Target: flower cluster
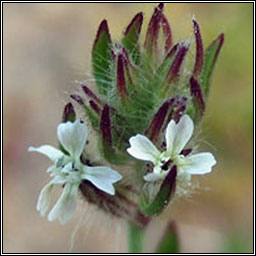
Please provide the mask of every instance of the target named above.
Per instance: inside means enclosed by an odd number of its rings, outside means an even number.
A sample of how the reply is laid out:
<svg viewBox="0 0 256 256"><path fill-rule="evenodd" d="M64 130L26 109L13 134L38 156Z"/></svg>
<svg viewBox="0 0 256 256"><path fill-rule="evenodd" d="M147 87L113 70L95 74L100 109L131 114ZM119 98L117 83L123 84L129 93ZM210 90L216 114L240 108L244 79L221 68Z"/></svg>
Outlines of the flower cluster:
<svg viewBox="0 0 256 256"><path fill-rule="evenodd" d="M77 119L75 122L68 122L60 124L57 129L57 133L59 141L66 151L67 154L49 145L44 145L36 148L34 147L29 147L29 151L32 151L40 153L46 156L55 163L48 168L47 172L49 172L52 179L42 190L39 196L37 207L43 217L47 212L50 205L51 193L53 186L57 184L62 184L64 187L61 197L50 212L48 216L49 222L57 219L64 224L73 216L76 205L77 192L82 180L88 180L97 188L113 196L115 192L113 185L113 183L119 181L122 177L119 173L106 166L98 166L94 167L83 164L80 159L86 142L88 137L88 130L84 123Z"/></svg>
<svg viewBox="0 0 256 256"><path fill-rule="evenodd" d="M173 165L177 167L179 173L190 175L198 174L199 175L205 174L211 172L212 166L214 166L216 162L212 154L210 153L199 153L190 155L192 149L184 150L185 146L193 134L194 127L193 122L188 115L183 115L177 125L174 120L171 120L167 126L165 133L166 146L166 150L161 153L147 137L139 134L130 139L130 143L131 147L127 149L128 153L134 157L141 160L153 162L153 171L144 176L144 180L149 182L165 178Z"/></svg>
<svg viewBox="0 0 256 256"><path fill-rule="evenodd" d="M198 22L193 18L193 23L195 42L195 58L191 60L188 54L192 40L174 43L172 31L168 21L163 12L164 4L160 3L155 9L147 27L145 40L142 44L140 37L143 21L143 16L141 12L136 15L124 31L121 42L112 42L107 21L103 20L100 25L92 49L92 70L97 92L84 83L81 84L82 93L71 94L70 97L77 102L86 116L86 121L89 128L94 130L97 138L89 138L91 144L98 140L98 153L102 158L97 163L87 157L84 150L88 137L88 127L76 117L72 103L67 104L64 110L64 119L57 129L57 135L59 143L59 149L46 145L36 148L31 146L28 151L34 151L46 155L55 163L47 169L52 179L41 191L37 206L38 211L43 215L47 213L50 206L50 194L55 184L61 184L64 188L61 196L48 215L49 220L59 219L62 224L68 221L74 213L77 195L79 190L85 200L96 205L101 209L115 216L125 218L132 222L142 226L147 224L153 216L159 214L166 206L174 195L180 179L185 176L188 181L194 175L201 175L211 172L212 168L216 163L214 156L209 152L196 153L190 142L195 129L200 123L205 112L210 86L212 72L224 40L223 33L205 50ZM144 191L145 184L161 184L155 187L153 198ZM193 62L193 70L188 70Z"/></svg>

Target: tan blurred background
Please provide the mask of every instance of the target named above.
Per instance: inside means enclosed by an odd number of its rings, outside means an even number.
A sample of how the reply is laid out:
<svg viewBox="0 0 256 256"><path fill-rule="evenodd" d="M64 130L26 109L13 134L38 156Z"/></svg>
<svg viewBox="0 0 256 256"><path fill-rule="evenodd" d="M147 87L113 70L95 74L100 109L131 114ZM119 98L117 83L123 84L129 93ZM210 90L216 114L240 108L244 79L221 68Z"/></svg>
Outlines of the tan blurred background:
<svg viewBox="0 0 256 256"><path fill-rule="evenodd" d="M37 213L35 207L39 191L49 178L45 171L51 162L41 156L26 152L29 145L37 146L48 143L56 146L56 126L61 118L62 108L68 99L67 92L74 92L77 88L76 80L80 81L87 78L90 70L90 51L98 25L103 18L107 18L113 38L119 39L123 30L137 12L144 11L146 24L155 5L150 3L80 4L73 3L49 4L3 3L4 23L4 85L3 89L4 125L4 193L3 212L4 216L3 239L4 253L32 253L69 252L73 233L81 223L83 225L77 232L72 252L126 252L125 223L104 217L96 210L83 204L77 210L76 217L65 226L49 222ZM236 3L180 4L170 3L166 5L165 12L171 24L175 40L179 40L193 36L191 19L194 14L200 23L205 47L221 32L225 32L225 43L214 75L212 91L204 123L204 130L202 136L202 148L212 151L218 159L218 164L211 174L196 180L200 182L200 188L191 198L179 200L153 223L149 228L147 240L147 251L152 251L168 218L176 220L180 237L182 252L252 252L253 212L253 156L252 152L253 128L253 80L252 75L253 49L253 3Z"/></svg>

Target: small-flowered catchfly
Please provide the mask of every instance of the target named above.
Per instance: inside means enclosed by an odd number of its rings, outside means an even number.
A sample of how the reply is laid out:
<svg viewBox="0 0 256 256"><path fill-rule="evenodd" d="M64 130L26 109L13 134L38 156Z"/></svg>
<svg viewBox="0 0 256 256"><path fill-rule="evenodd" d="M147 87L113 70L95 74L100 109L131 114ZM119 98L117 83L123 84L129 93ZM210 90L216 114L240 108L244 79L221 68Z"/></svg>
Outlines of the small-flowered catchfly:
<svg viewBox="0 0 256 256"><path fill-rule="evenodd" d="M131 147L127 149L128 153L132 156L138 159L152 162L154 166L153 168L153 172L149 173L144 176L144 181L155 181L160 179L164 179L173 165L176 165L178 170L178 174L193 175L202 175L211 172L212 168L216 163L214 156L210 153L206 152L194 154L188 154L190 150L182 151L188 142L193 134L194 126L192 119L187 115L183 115L178 123L173 120L171 120L167 126L165 133L166 147L166 151L160 152L152 142L145 136L139 134L130 138L129 140Z"/></svg>
<svg viewBox="0 0 256 256"><path fill-rule="evenodd" d="M50 206L51 192L55 184L60 184L64 185L64 189L59 199L48 215L49 222L58 219L63 225L73 216L76 205L77 194L79 186L83 180L88 180L97 188L111 195L115 195L115 190L112 184L122 179L122 176L118 173L109 167L101 166L89 166L82 163L80 159L86 142L88 137L88 130L85 124L79 120L77 120L73 123L69 121L58 125L57 130L57 135L60 143L67 153L65 153L49 145L45 145L38 147L29 147L29 151L32 151L40 153L51 159L54 163L54 165L50 166L47 171L51 174L52 180L41 190L37 205L37 209L43 217L47 212Z"/></svg>
<svg viewBox="0 0 256 256"><path fill-rule="evenodd" d="M196 138L190 141L195 127L197 130L206 112L211 88L212 75L224 42L224 33L220 34L209 46L205 46L198 21L194 18L192 22L194 37L176 43L171 26L164 12L164 2L155 7L152 16L144 30L144 16L142 12L137 13L124 30L120 40L113 40L107 20L103 19L98 28L91 52L92 83L81 81L81 94L77 91L70 95L85 116L87 124L93 129L93 138L89 138L92 145L90 155L96 155L100 158L97 164L88 159L84 149L88 136L88 128L76 116L75 108L70 101L64 108L62 122L57 129L57 135L59 142L59 149L46 145L39 147L30 147L28 151L34 151L45 155L55 163L47 169L52 179L41 191L36 208L43 216L47 214L50 207L51 193L56 184L62 185L63 191L58 201L49 212L48 217L50 221L57 219L62 223L67 222L74 214L78 192L88 204L95 205L99 210L112 217L125 219L128 224L128 233L129 249L131 253L144 253L144 238L147 225L158 215L172 203L175 196L189 193L192 187L191 175L202 175L210 172L216 163L215 157L209 152L196 152L192 144L197 143ZM179 253L178 237L174 225L168 226L163 237L154 253ZM121 171L122 175L111 169L108 164ZM122 178L122 182L112 185Z"/></svg>

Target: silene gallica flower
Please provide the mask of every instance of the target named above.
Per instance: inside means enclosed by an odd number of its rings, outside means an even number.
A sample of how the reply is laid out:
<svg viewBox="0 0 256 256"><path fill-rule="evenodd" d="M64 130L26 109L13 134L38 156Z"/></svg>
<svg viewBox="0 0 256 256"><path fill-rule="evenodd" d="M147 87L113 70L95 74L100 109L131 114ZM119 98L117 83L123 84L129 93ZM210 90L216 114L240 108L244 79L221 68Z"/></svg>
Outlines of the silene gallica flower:
<svg viewBox="0 0 256 256"><path fill-rule="evenodd" d="M48 215L49 222L58 219L63 225L73 216L75 209L78 190L79 186L83 180L87 180L100 190L112 195L116 193L113 184L123 178L120 174L109 167L101 166L89 166L82 163L80 159L86 142L88 138L88 130L86 125L78 119L74 122L67 122L59 124L57 128L57 135L60 143L67 153L66 154L59 150L49 145L45 145L38 147L29 147L29 151L32 151L40 153L46 156L52 160L54 164L48 168L47 172L49 172L52 179L41 191L39 197L37 205L37 209L43 217L47 212L50 206L51 198L51 193L54 185L61 184L65 186L59 199Z"/></svg>
<svg viewBox="0 0 256 256"><path fill-rule="evenodd" d="M210 172L216 163L215 157L211 153L205 152L197 153L192 144L197 140L190 141L194 131L198 130L205 114L212 85L212 76L224 42L224 33L219 34L209 45L205 47L198 20L193 18L191 24L193 36L180 41L175 41L175 36L164 10L164 3L160 3L154 9L152 16L146 25L143 12L138 12L123 31L120 40L113 40L107 20L103 19L98 28L91 52L91 63L92 79L80 81L81 88L69 95L76 105L70 102L64 107L63 122L56 127L60 150L48 145L37 147L30 147L28 151L34 151L45 155L55 163L47 169L53 179L42 190L38 199L37 210L44 216L49 211L52 188L58 184L63 185L63 193L48 215L50 221L57 219L63 224L73 216L76 205L77 196L79 192L82 199L113 218L121 218L127 221L130 252L143 253L143 239L146 228L152 220L170 206L173 199L184 191L189 194L192 187L190 181L191 175L202 175ZM88 138L88 129L76 116L75 109L82 112L87 124L94 132L89 141L94 146L88 149L91 155L98 155L98 163L88 159L83 151ZM160 245L170 239L169 232L174 233L169 228ZM178 252L162 250L157 249L155 253ZM119 171L122 175L112 169Z"/></svg>
<svg viewBox="0 0 256 256"><path fill-rule="evenodd" d="M192 175L202 175L211 172L212 168L216 163L214 156L210 153L204 153L190 154L192 150L190 149L183 150L193 134L194 126L192 119L187 115L183 115L177 124L173 119L168 124L165 133L166 151L160 152L156 147L146 136L139 134L130 138L129 140L131 147L127 149L128 153L135 158L153 163L153 172L149 173L144 176L144 180L149 182L164 179L173 166L176 165L179 174Z"/></svg>

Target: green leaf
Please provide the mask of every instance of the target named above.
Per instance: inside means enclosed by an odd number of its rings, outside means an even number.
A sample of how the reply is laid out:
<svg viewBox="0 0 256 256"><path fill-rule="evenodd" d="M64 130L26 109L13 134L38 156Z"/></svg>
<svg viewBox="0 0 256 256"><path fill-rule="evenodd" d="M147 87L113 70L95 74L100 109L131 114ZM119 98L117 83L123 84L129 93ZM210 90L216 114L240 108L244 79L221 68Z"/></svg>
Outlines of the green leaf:
<svg viewBox="0 0 256 256"><path fill-rule="evenodd" d="M99 126L101 134L101 138L99 146L100 151L102 152L104 156L110 163L115 164L122 164L125 160L125 159L124 155L118 154L114 148L113 144L112 133L112 120L110 114L110 107L106 104L103 109L102 113L101 114Z"/></svg>
<svg viewBox="0 0 256 256"><path fill-rule="evenodd" d="M111 47L111 40L109 32L108 25L106 20L103 20L99 27L94 44L92 52L92 64L93 74L95 78L96 83L98 87L98 90L101 95L105 95L107 94L107 90L111 85L112 80L111 71L112 60Z"/></svg>
<svg viewBox="0 0 256 256"><path fill-rule="evenodd" d="M157 248L156 253L179 253L179 241L178 237L175 223L173 221L168 224L168 225L162 239L161 240Z"/></svg>
<svg viewBox="0 0 256 256"><path fill-rule="evenodd" d="M96 115L96 114L91 108L84 104L83 106L86 113L93 128L97 130L99 129L99 116Z"/></svg>
<svg viewBox="0 0 256 256"><path fill-rule="evenodd" d="M160 66L157 68L156 75L153 81L154 86L155 88L159 88L164 85L168 86L164 78L166 77L168 72L177 52L179 44L176 44L167 55ZM167 96L164 93L163 98Z"/></svg>
<svg viewBox="0 0 256 256"><path fill-rule="evenodd" d="M143 21L143 15L141 12L136 15L126 29L125 33L124 31L124 36L122 40L122 43L124 47L128 52L130 55L133 62L137 65L139 64L140 53L139 44L138 42L140 34Z"/></svg>
<svg viewBox="0 0 256 256"><path fill-rule="evenodd" d="M162 212L162 211L168 204L171 199L176 187L177 167L173 166L164 180L161 186L159 191L156 196L152 202L146 202L145 200L141 202L141 211L146 215L150 216L158 214Z"/></svg>
<svg viewBox="0 0 256 256"><path fill-rule="evenodd" d="M204 93L205 96L207 97L209 93L211 78L215 64L217 60L218 56L223 44L224 40L224 34L221 34L218 38L211 43L211 44L206 50L204 54L204 63L203 70L201 76L201 80L200 78L201 83Z"/></svg>

